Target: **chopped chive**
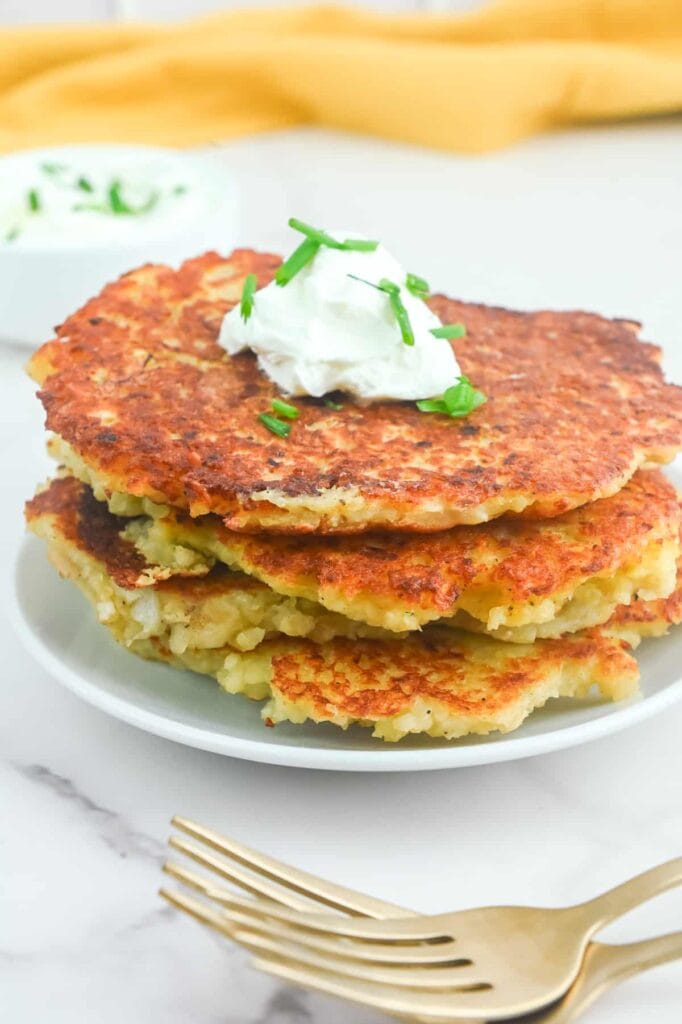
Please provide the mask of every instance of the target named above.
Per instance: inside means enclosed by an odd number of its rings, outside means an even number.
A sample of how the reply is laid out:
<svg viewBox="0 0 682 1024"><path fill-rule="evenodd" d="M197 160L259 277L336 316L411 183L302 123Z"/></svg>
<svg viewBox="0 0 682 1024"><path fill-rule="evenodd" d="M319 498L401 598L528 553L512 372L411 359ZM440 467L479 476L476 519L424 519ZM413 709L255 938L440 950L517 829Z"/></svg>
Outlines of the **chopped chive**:
<svg viewBox="0 0 682 1024"><path fill-rule="evenodd" d="M329 398L324 398L323 401L324 406L330 409L335 411L339 411L343 409L343 405Z"/></svg>
<svg viewBox="0 0 682 1024"><path fill-rule="evenodd" d="M375 251L379 245L379 241L359 239L346 239L340 242L323 230L315 228L296 218L290 218L288 222L289 226L303 234L308 238L322 246L339 250L350 251Z"/></svg>
<svg viewBox="0 0 682 1024"><path fill-rule="evenodd" d="M420 411L430 413L442 413L447 414L448 410L445 402L441 399L425 399L416 402L417 407Z"/></svg>
<svg viewBox="0 0 682 1024"><path fill-rule="evenodd" d="M406 276L405 286L411 294L420 299L425 299L429 297L430 290L428 282L423 278L409 272Z"/></svg>
<svg viewBox="0 0 682 1024"><path fill-rule="evenodd" d="M30 189L27 195L27 202L30 212L38 212L41 208L41 202L39 194L36 189Z"/></svg>
<svg viewBox="0 0 682 1024"><path fill-rule="evenodd" d="M76 185L79 189L87 193L94 193L94 188L91 182L86 177L82 176L77 179Z"/></svg>
<svg viewBox="0 0 682 1024"><path fill-rule="evenodd" d="M110 212L119 215L140 215L149 212L157 203L160 197L158 190L153 191L145 202L137 207L132 207L123 199L122 192L122 182L118 179L111 182L108 191L108 197Z"/></svg>
<svg viewBox="0 0 682 1024"><path fill-rule="evenodd" d="M320 243L310 238L306 238L288 258L277 270L274 278L277 285L284 286L291 281L293 277L309 263L310 263L317 253L320 247Z"/></svg>
<svg viewBox="0 0 682 1024"><path fill-rule="evenodd" d="M403 343L409 346L414 346L415 339L408 313L402 301L399 289L388 291L389 301L400 330Z"/></svg>
<svg viewBox="0 0 682 1024"><path fill-rule="evenodd" d="M475 390L470 381L466 376L462 375L457 383L446 390L443 395L443 400L450 415L465 414L471 410L473 406Z"/></svg>
<svg viewBox="0 0 682 1024"><path fill-rule="evenodd" d="M380 244L378 240L354 239L345 239L341 246L343 250L349 251L372 252L376 250Z"/></svg>
<svg viewBox="0 0 682 1024"><path fill-rule="evenodd" d="M251 315L253 310L254 300L254 295L257 285L257 278L255 274L249 273L245 279L242 292L240 307L240 311L242 319L246 323Z"/></svg>
<svg viewBox="0 0 682 1024"><path fill-rule="evenodd" d="M316 242L319 246L324 245L328 247L340 249L342 247L340 243L331 236L322 230L315 228L296 218L291 217L288 221L289 226L295 230L303 234L308 238Z"/></svg>
<svg viewBox="0 0 682 1024"><path fill-rule="evenodd" d="M456 323L448 325L444 325L440 327L432 329L430 333L435 337L450 340L462 337L466 335L466 328L464 324L460 323Z"/></svg>
<svg viewBox="0 0 682 1024"><path fill-rule="evenodd" d="M4 241L8 243L14 241L18 237L20 233L20 229L18 227L14 227L7 232L4 237Z"/></svg>
<svg viewBox="0 0 682 1024"><path fill-rule="evenodd" d="M66 165L59 163L45 162L40 165L42 171L47 174L52 175L58 174L66 170Z"/></svg>
<svg viewBox="0 0 682 1024"><path fill-rule="evenodd" d="M108 191L108 198L111 211L116 214L128 214L132 213L131 208L126 204L121 195L122 184L119 179L111 182Z"/></svg>
<svg viewBox="0 0 682 1024"><path fill-rule="evenodd" d="M260 413L258 419L269 431L278 436L284 438L288 437L291 430L291 425L282 421L267 413Z"/></svg>
<svg viewBox="0 0 682 1024"><path fill-rule="evenodd" d="M411 347L416 343L409 316L401 298L399 285L385 278L377 284L349 273L348 277L366 284L384 293L388 296L391 307L399 327L403 343Z"/></svg>
<svg viewBox="0 0 682 1024"><path fill-rule="evenodd" d="M474 387L467 376L461 375L456 383L446 390L442 397L418 401L416 404L420 411L428 413L439 413L447 415L453 418L459 418L467 415L484 404L487 400L485 395Z"/></svg>
<svg viewBox="0 0 682 1024"><path fill-rule="evenodd" d="M180 184L173 187L173 194L178 196L187 193L188 189L188 185Z"/></svg>
<svg viewBox="0 0 682 1024"><path fill-rule="evenodd" d="M299 410L294 406L278 398L274 398L271 403L273 411L287 419L294 420L298 418L299 414Z"/></svg>
<svg viewBox="0 0 682 1024"><path fill-rule="evenodd" d="M378 288L388 294L400 294L400 286L386 278L382 278L379 282Z"/></svg>

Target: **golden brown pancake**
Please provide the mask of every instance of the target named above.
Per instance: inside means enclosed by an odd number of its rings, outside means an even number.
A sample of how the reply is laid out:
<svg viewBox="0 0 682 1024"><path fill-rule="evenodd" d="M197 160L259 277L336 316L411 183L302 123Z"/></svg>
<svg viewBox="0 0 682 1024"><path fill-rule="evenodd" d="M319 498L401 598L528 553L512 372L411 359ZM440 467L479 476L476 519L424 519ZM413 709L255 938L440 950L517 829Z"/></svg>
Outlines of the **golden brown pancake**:
<svg viewBox="0 0 682 1024"><path fill-rule="evenodd" d="M514 731L533 711L555 697L586 699L596 691L609 701L630 698L637 690L638 667L625 642L592 630L558 641L541 641L522 647L464 633L431 627L423 634L405 640L331 641L322 645L290 638L266 642L249 652L187 650L176 656L159 637L134 643L130 649L141 656L214 676L227 692L267 701L260 714L269 727L285 721L300 724L306 721L331 724L345 729L354 724L372 728L375 737L394 743L410 733L452 740L471 734Z"/></svg>
<svg viewBox="0 0 682 1024"><path fill-rule="evenodd" d="M616 606L629 602L635 593L648 600L668 595L675 585L675 566L679 545L680 509L675 489L659 470L640 470L618 494L545 521L499 520L474 527L462 526L434 534L365 534L348 537L243 535L227 529L217 515L195 519L172 511L164 517L133 520L126 533L152 563L161 563L170 571L183 571L188 559L204 557L207 572L216 559L261 580L278 593L314 601L349 618L396 632L416 630L431 621L446 620L463 628L485 631L507 641L527 643L538 637L551 637L606 622Z"/></svg>
<svg viewBox="0 0 682 1024"><path fill-rule="evenodd" d="M539 641L530 645L510 645L486 637L430 627L424 633L403 639L357 639L357 624L349 623L353 640L332 633L331 615L319 609L333 638L313 643L314 628L301 638L280 635L304 613L257 581L219 567L204 578L193 576L156 579L131 544L117 535L120 524L80 483L69 477L55 481L26 505L29 528L47 540L50 558L63 575L75 582L93 604L99 619L132 652L214 675L226 690L259 699L271 695L263 713L268 724L283 720L328 722L345 727L354 721L373 726L375 735L391 741L413 732L452 739L466 734L515 729L534 708L557 696L586 696L594 684L606 698L617 699L630 695L637 688L637 666L622 640L590 630L559 641Z"/></svg>
<svg viewBox="0 0 682 1024"><path fill-rule="evenodd" d="M151 265L123 276L68 320L31 360L30 372L41 384L48 425L87 469L96 490L175 506L194 515L218 513L232 531L355 532L378 528L429 531L485 521L506 512L547 518L617 492L642 464L669 461L682 446L682 390L664 383L655 347L637 340L637 324L584 313L520 313L435 296L430 303L444 322L464 321L468 336L453 342L462 371L489 397L487 403L464 419L421 413L412 402L386 402L363 407L346 399L340 411L312 398L295 401L302 412L286 441L270 433L257 421L277 392L248 352L230 359L215 342L223 314L237 302L246 273L256 272L260 286L271 280L278 258L240 249L226 260L213 253L185 263L178 271Z"/></svg>

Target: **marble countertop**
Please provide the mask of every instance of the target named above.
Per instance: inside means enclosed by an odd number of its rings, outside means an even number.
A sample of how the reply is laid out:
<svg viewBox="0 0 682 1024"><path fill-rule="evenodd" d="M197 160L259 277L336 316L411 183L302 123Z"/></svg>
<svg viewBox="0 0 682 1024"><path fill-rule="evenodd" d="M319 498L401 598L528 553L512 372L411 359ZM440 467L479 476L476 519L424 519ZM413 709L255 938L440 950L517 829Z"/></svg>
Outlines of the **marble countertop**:
<svg viewBox="0 0 682 1024"><path fill-rule="evenodd" d="M275 768L230 760L156 739L102 715L66 692L18 645L6 608L1 620L3 660L0 700L0 785L3 815L0 859L0 1005L11 1024L121 1024L371 1024L378 1016L278 985L250 969L243 954L164 905L156 895L170 816L182 812L314 872L423 911L499 902L551 904L578 901L682 850L682 706L615 736L578 748L522 762L424 774L363 776ZM242 242L275 249L289 245L285 221L290 214L378 234L435 285L470 298L524 307L582 307L644 320L645 334L665 345L669 370L682 381L680 269L682 262L682 206L679 188L682 142L678 120L559 134L474 160L313 131L281 133L224 146L225 160L244 185ZM20 370L28 350L0 346L0 453L3 469L0 542L2 581L10 604L13 559L21 532L20 504L47 473L40 411ZM605 997L583 1018L592 1024L679 1024L682 1001L682 964L643 975ZM608 930L605 936L619 942L681 927L682 894L664 896Z"/></svg>

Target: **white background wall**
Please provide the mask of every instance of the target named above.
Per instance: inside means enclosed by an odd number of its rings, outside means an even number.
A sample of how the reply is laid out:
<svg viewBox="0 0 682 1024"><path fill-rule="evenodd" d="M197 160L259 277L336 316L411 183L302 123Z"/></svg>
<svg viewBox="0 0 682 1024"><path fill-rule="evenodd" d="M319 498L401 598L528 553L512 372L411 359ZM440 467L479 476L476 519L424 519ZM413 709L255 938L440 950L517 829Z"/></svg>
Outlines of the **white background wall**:
<svg viewBox="0 0 682 1024"><path fill-rule="evenodd" d="M176 19L217 10L250 6L271 6L291 3L291 0L0 0L0 24L22 24L42 22L109 20L117 18L164 19ZM378 10L466 10L482 5L483 0L368 0L364 3L354 0L356 5L369 7ZM298 3L314 0L292 0Z"/></svg>

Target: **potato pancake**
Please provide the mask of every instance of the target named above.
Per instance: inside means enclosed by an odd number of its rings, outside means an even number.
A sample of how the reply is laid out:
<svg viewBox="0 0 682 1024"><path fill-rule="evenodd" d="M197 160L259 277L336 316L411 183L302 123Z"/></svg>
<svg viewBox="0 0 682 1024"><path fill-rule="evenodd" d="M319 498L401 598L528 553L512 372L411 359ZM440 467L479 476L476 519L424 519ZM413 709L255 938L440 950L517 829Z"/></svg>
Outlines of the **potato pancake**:
<svg viewBox="0 0 682 1024"><path fill-rule="evenodd" d="M277 391L248 352L229 358L216 342L223 315L238 301L246 274L255 273L260 287L270 281L279 261L273 256L240 249L226 260L213 253L187 262L179 270L149 265L122 277L67 320L31 360L30 371L40 385L48 426L87 468L96 491L138 501L173 505L195 516L216 512L232 531L352 533L373 529L433 531L486 521L505 513L548 518L619 491L642 464L669 461L682 447L682 390L664 382L655 347L637 340L637 324L580 312L521 313L433 296L429 303L445 323L465 322L468 335L453 342L460 368L487 396L487 403L463 419L420 412L412 402L383 402L364 407L347 399L329 406L321 399L296 399L300 414L286 440L270 434L257 418L270 408Z"/></svg>
<svg viewBox="0 0 682 1024"><path fill-rule="evenodd" d="M507 732L518 727L531 711L553 697L586 697L595 686L606 699L620 699L635 693L639 671L623 637L618 613L607 627L579 632L563 638L516 645L459 630L430 626L419 634L398 638L367 627L368 636L358 635L358 624L332 613L310 603L277 595L261 582L218 565L205 578L192 575L161 579L120 531L125 521L115 518L79 481L67 476L53 482L26 505L29 528L47 541L51 559L64 576L74 581L94 605L99 619L132 652L213 675L227 691L269 701L262 710L265 723L315 721L346 727L354 722L371 727L375 736L392 742L411 732L452 739L472 733ZM682 593L665 602L637 603L638 612L627 624L627 637L650 632L655 620L662 631L682 612Z"/></svg>
<svg viewBox="0 0 682 1024"><path fill-rule="evenodd" d="M553 637L605 622L618 604L627 604L636 593L645 600L668 596L675 586L681 510L675 489L659 470L640 470L618 494L545 521L503 520L431 534L366 534L349 537L319 537L249 536L228 530L217 515L194 519L168 509L166 516L133 520L125 533L151 563L163 565L169 572L182 571L188 560L204 558L207 572L216 560L259 579L280 594L310 600L352 619L395 632L412 631L434 620L452 620L449 624L488 633L506 641L526 643L540 637Z"/></svg>

